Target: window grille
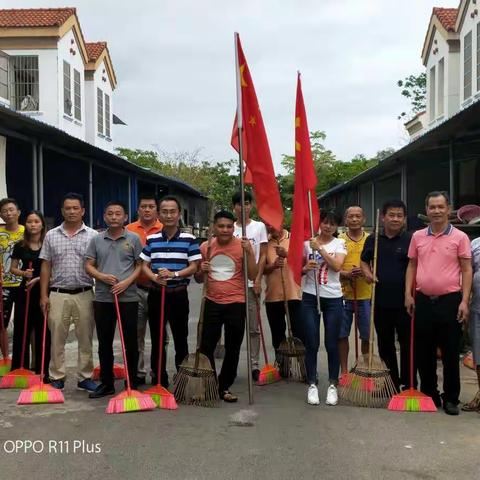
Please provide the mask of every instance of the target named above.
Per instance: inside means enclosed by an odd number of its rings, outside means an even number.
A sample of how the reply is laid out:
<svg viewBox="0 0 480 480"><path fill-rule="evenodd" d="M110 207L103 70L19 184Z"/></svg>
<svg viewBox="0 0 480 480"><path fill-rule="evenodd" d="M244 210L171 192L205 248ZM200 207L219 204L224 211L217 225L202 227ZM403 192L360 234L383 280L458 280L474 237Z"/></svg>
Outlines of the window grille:
<svg viewBox="0 0 480 480"><path fill-rule="evenodd" d="M110 99L109 95L105 94L105 133L106 137L111 137L110 118Z"/></svg>
<svg viewBox="0 0 480 480"><path fill-rule="evenodd" d="M472 94L472 32L470 31L464 38L464 97L463 95L464 100L468 99Z"/></svg>
<svg viewBox="0 0 480 480"><path fill-rule="evenodd" d="M75 119L81 121L81 77L80 72L74 69L74 115Z"/></svg>
<svg viewBox="0 0 480 480"><path fill-rule="evenodd" d="M104 131L103 126L104 121L103 104L103 93L101 89L97 87L97 130L99 134L103 134Z"/></svg>
<svg viewBox="0 0 480 480"><path fill-rule="evenodd" d="M64 101L64 114L71 116L72 114L72 110L71 87L71 76L70 65L67 61L63 61L63 79Z"/></svg>
<svg viewBox="0 0 480 480"><path fill-rule="evenodd" d="M22 111L39 111L39 79L38 56L10 56L11 94L11 104L14 109Z"/></svg>
<svg viewBox="0 0 480 480"><path fill-rule="evenodd" d="M0 53L0 97L5 99L9 99L9 57L1 52Z"/></svg>

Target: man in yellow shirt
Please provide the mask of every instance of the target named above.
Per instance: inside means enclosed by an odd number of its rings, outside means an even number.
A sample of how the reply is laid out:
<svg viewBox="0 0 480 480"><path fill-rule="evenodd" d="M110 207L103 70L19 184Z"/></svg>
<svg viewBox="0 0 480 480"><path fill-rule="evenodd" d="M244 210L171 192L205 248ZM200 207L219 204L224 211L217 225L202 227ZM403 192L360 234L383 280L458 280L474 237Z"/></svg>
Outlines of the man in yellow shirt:
<svg viewBox="0 0 480 480"><path fill-rule="evenodd" d="M14 276L10 271L11 257L15 243L23 239L24 233L24 226L19 225L20 210L17 201L12 198L5 198L0 201L0 216L6 224L0 226L0 260L2 265L3 307L3 318L5 329L8 325L15 299L15 293L22 281L22 277ZM3 358L8 357L8 352L2 351L7 347L0 341Z"/></svg>
<svg viewBox="0 0 480 480"><path fill-rule="evenodd" d="M362 208L358 206L350 206L345 213L345 224L347 231L339 236L345 240L347 251L347 255L341 271L341 280L345 303L344 318L340 329L339 344L339 350L341 370L341 375L348 373L349 337L354 313L358 315L356 321L361 340L361 351L363 355L369 352L369 329L370 303L372 287L366 280L360 268L361 255L365 241L368 235L363 229L365 218Z"/></svg>

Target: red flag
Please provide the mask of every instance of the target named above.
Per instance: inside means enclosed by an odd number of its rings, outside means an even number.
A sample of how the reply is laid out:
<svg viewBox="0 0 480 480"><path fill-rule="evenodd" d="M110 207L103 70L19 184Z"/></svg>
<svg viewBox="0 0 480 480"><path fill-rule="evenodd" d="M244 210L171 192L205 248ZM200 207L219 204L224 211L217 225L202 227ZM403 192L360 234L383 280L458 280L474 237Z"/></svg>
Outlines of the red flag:
<svg viewBox="0 0 480 480"><path fill-rule="evenodd" d="M310 192L314 233L319 229L319 210L315 191L317 180L312 157L310 140L306 114L301 87L300 73L298 73L295 120L295 176L291 234L287 261L293 273L295 281L299 286L301 282L301 273L303 262L303 242L311 237L311 232L308 202L308 192Z"/></svg>
<svg viewBox="0 0 480 480"><path fill-rule="evenodd" d="M253 185L257 205L257 209L262 220L279 230L283 222L283 211L265 129L253 83L241 45L238 34L236 34L238 66L236 65L240 77L239 108L241 105L242 123L242 156L246 165L245 182ZM236 115L232 133L231 144L235 150L239 152L238 124Z"/></svg>

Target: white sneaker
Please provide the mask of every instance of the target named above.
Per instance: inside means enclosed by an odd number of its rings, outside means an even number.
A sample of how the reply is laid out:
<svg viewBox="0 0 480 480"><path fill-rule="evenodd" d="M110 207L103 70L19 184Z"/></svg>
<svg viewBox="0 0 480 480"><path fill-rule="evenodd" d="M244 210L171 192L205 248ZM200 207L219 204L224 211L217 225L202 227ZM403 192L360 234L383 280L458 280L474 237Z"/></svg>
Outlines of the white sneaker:
<svg viewBox="0 0 480 480"><path fill-rule="evenodd" d="M307 403L311 405L319 405L320 401L319 400L318 389L316 385L315 384L311 384L308 389L307 399Z"/></svg>
<svg viewBox="0 0 480 480"><path fill-rule="evenodd" d="M332 406L333 406L337 405L338 401L338 395L336 386L332 384L328 387L327 391L326 404Z"/></svg>

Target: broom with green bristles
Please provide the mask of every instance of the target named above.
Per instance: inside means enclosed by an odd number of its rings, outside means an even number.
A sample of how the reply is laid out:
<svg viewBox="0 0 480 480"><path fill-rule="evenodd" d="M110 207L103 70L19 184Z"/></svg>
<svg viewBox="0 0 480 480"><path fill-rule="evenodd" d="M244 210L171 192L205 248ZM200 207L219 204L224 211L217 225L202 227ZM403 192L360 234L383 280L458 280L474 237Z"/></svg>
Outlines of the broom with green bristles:
<svg viewBox="0 0 480 480"><path fill-rule="evenodd" d="M410 383L409 388L401 393L393 396L389 402L388 409L394 411L425 412L436 412L437 409L432 398L414 388L414 336L415 314L415 310L414 308L411 317L410 348ZM412 289L413 291L413 296L415 299L415 282Z"/></svg>
<svg viewBox="0 0 480 480"><path fill-rule="evenodd" d="M161 385L161 378L163 370L164 335L165 325L165 291L166 287L162 285L161 288L160 324L159 341L159 351L157 379L157 384L145 391L145 394L149 395L158 408L172 410L177 409L177 404L174 395L166 388Z"/></svg>
<svg viewBox="0 0 480 480"><path fill-rule="evenodd" d="M260 307L259 296L255 294L257 321L259 326L261 342L262 347L265 361L265 365L260 371L259 377L256 383L257 385L261 386L274 383L281 380L280 374L277 368L270 364L269 365L265 342L264 334L261 317L260 311Z"/></svg>
<svg viewBox="0 0 480 480"><path fill-rule="evenodd" d="M0 349L2 353L3 357L0 361L0 377L2 377L10 371L11 367L11 360L8 356L8 336L4 321L3 289L3 269L1 263L0 266L0 327Z"/></svg>
<svg viewBox="0 0 480 480"><path fill-rule="evenodd" d="M48 310L45 309L43 325L42 348L41 370L39 384L33 386L27 389L23 390L20 394L17 404L21 405L32 404L59 403L64 403L64 397L62 391L44 383L43 379L44 375L46 343L46 337L48 318Z"/></svg>
<svg viewBox="0 0 480 480"><path fill-rule="evenodd" d="M20 362L20 367L11 371L0 380L0 388L4 389L9 388L19 388L24 389L39 383L39 377L35 375L35 373L28 369L24 368L25 358L25 353L27 340L28 320L30 300L31 288L26 288L26 295L24 319L21 355ZM32 269L32 262L30 262L28 268Z"/></svg>
<svg viewBox="0 0 480 480"><path fill-rule="evenodd" d="M118 295L114 293L114 298L118 325L121 343L123 359L125 367L126 381L126 390L110 400L107 406L106 414L126 413L128 412L154 410L156 406L152 399L147 395L135 390L131 389L130 379L126 354L120 310L119 306Z"/></svg>

